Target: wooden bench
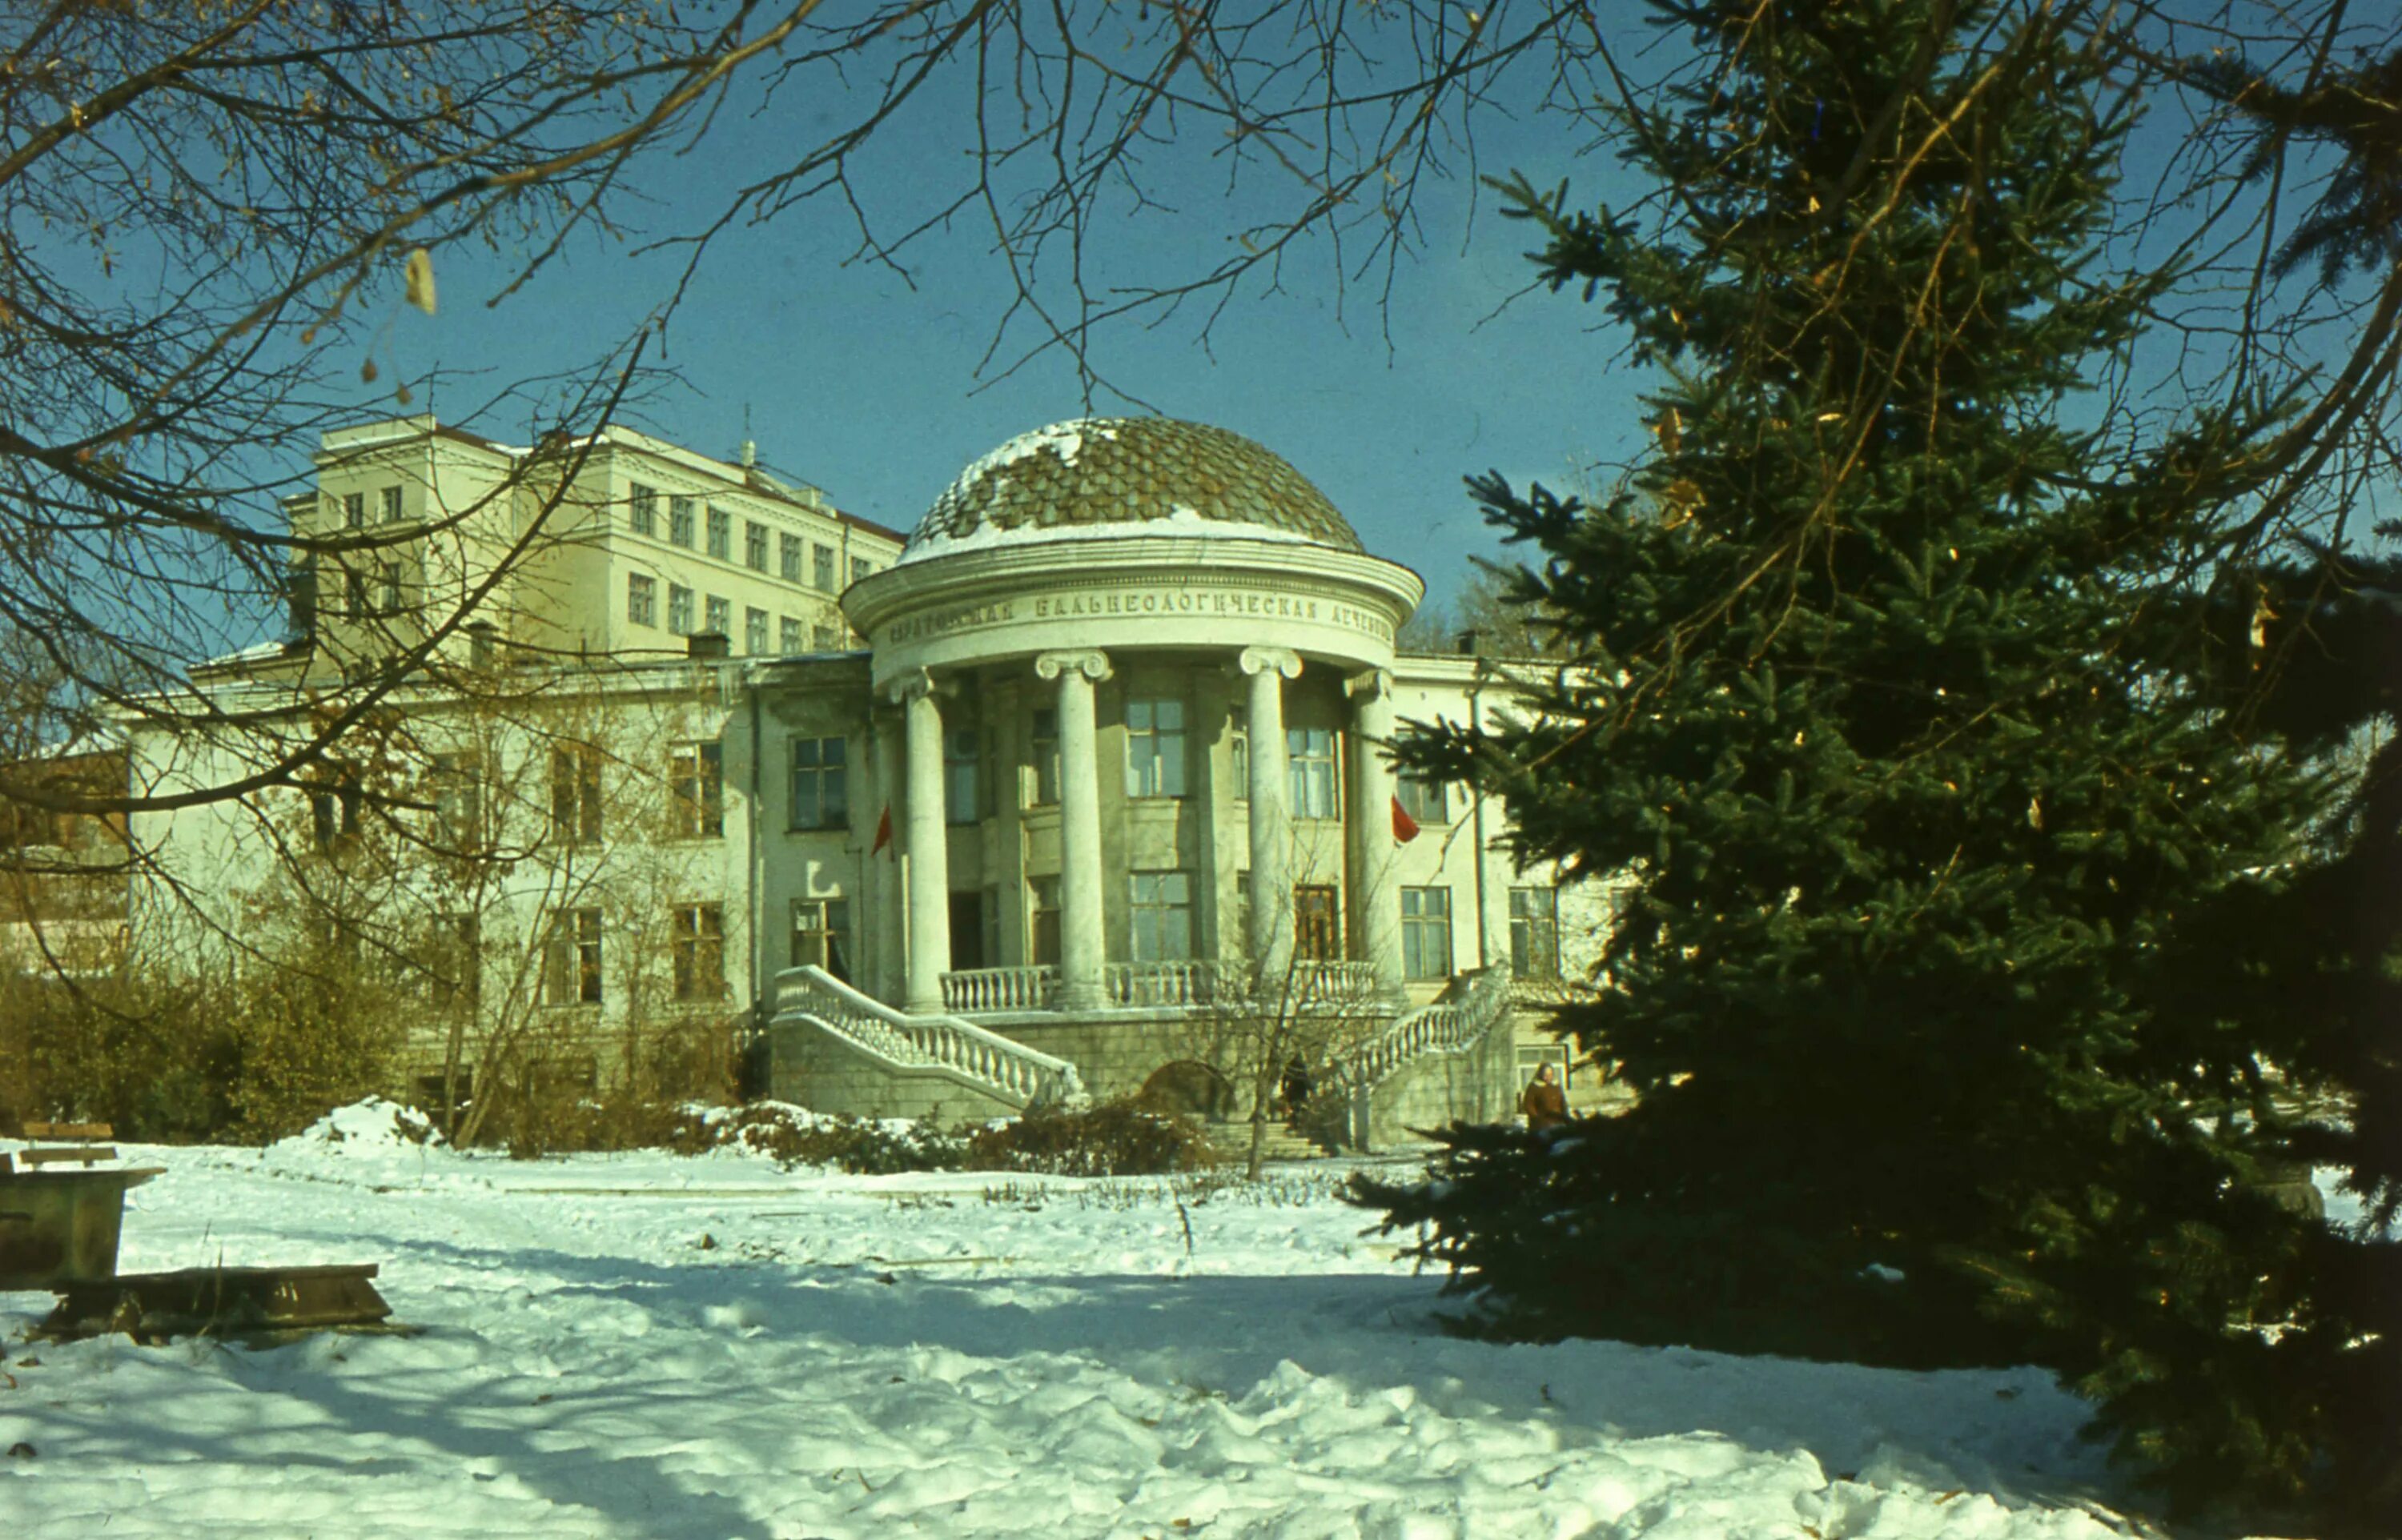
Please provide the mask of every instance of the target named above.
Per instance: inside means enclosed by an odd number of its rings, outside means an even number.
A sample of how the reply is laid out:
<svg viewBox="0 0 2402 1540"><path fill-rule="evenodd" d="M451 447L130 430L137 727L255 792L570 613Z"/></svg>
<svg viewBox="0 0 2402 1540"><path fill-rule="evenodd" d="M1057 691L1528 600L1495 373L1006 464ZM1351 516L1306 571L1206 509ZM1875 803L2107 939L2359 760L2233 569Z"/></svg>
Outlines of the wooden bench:
<svg viewBox="0 0 2402 1540"><path fill-rule="evenodd" d="M16 1161L30 1170L51 1165L73 1163L87 1169L99 1162L116 1161L118 1152L105 1142L113 1138L113 1127L107 1123L28 1122L23 1127L24 1137L30 1141L65 1141L48 1145L34 1143L16 1152Z"/></svg>

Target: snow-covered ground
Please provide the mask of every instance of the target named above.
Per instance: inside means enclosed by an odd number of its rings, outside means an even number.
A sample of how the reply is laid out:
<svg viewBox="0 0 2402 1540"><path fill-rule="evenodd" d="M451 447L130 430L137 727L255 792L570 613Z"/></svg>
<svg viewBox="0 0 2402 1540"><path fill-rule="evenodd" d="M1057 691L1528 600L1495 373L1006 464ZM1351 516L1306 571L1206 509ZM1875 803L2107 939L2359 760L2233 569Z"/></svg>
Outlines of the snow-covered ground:
<svg viewBox="0 0 2402 1540"><path fill-rule="evenodd" d="M128 1272L227 1264L370 1261L408 1335L324 1334L264 1351L196 1341L27 1342L48 1296L1 1293L0 1534L15 1537L432 1537L1164 1536L1622 1537L2100 1536L2124 1530L2088 1505L2118 1500L2097 1452L2076 1440L2082 1408L2036 1370L1914 1374L1590 1342L1510 1346L1453 1339L1435 1327L1437 1279L1415 1277L1333 1193L1340 1167L1285 1167L1261 1189L941 1174L877 1178L790 1172L749 1154L585 1156L532 1162L396 1145L353 1112L347 1139L293 1139L268 1149L128 1148L127 1158L168 1172L131 1195L120 1264Z"/></svg>

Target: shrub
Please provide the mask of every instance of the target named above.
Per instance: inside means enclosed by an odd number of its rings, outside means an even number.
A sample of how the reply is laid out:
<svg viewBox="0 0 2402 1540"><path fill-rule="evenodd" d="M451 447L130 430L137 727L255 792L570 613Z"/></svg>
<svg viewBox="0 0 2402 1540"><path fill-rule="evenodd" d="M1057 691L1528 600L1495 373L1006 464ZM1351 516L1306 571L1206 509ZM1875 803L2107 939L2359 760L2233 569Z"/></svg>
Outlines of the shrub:
<svg viewBox="0 0 2402 1540"><path fill-rule="evenodd" d="M1037 1172L1075 1176L1152 1176L1191 1171L1216 1162L1219 1157L1197 1121L1183 1115L1152 1110L1130 1100L1117 1100L1077 1110L1034 1109L1014 1121L977 1129L967 1136L974 1169Z"/></svg>

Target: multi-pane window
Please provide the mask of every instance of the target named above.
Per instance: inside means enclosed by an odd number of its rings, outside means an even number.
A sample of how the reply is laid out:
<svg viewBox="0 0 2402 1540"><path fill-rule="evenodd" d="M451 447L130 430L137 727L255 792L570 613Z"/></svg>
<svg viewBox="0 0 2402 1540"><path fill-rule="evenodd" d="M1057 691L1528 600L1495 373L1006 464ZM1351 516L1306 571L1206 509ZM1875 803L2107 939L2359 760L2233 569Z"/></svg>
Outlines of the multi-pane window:
<svg viewBox="0 0 2402 1540"><path fill-rule="evenodd" d="M1056 876L1036 876L1028 879L1029 962L1037 966L1057 966L1060 955L1060 879Z"/></svg>
<svg viewBox="0 0 2402 1540"><path fill-rule="evenodd" d="M744 649L746 655L764 655L768 652L770 617L766 611L753 607L746 607L745 620Z"/></svg>
<svg viewBox="0 0 2402 1540"><path fill-rule="evenodd" d="M1056 708L1039 708L1033 710L1029 738L1033 773L1033 805L1056 804L1059 796L1059 750Z"/></svg>
<svg viewBox="0 0 2402 1540"><path fill-rule="evenodd" d="M1180 797L1186 794L1184 703L1174 698L1136 698L1126 701L1126 729L1127 749L1126 793L1129 797Z"/></svg>
<svg viewBox="0 0 2402 1540"><path fill-rule="evenodd" d="M1443 980L1451 976L1453 956L1449 888L1442 887L1404 887L1401 889L1402 957L1404 978L1414 981Z"/></svg>
<svg viewBox="0 0 2402 1540"><path fill-rule="evenodd" d="M344 571L348 614L354 618L362 618L369 614L368 595L368 579L364 571L353 569Z"/></svg>
<svg viewBox="0 0 2402 1540"><path fill-rule="evenodd" d="M956 824L974 822L980 811L979 791L981 749L981 734L974 726L948 728L944 734L945 758L944 769L946 821Z"/></svg>
<svg viewBox="0 0 2402 1540"><path fill-rule="evenodd" d="M835 626L821 625L813 627L813 650L820 652L834 652L842 650L842 639L840 631Z"/></svg>
<svg viewBox="0 0 2402 1540"><path fill-rule="evenodd" d="M1340 816L1334 731L1325 728L1295 727L1287 729L1291 812L1295 818L1332 819Z"/></svg>
<svg viewBox="0 0 2402 1540"><path fill-rule="evenodd" d="M796 584L802 583L807 543L800 537L787 531L779 534L779 572L783 580Z"/></svg>
<svg viewBox="0 0 2402 1540"><path fill-rule="evenodd" d="M796 654L807 651L804 624L794 617L783 616L779 619L779 651L785 654Z"/></svg>
<svg viewBox="0 0 2402 1540"><path fill-rule="evenodd" d="M386 560L378 562L378 591L380 612L389 615L396 615L402 610L402 581L400 565L397 561Z"/></svg>
<svg viewBox="0 0 2402 1540"><path fill-rule="evenodd" d="M792 747L790 827L795 830L840 829L848 824L847 778L847 742L842 736L793 738Z"/></svg>
<svg viewBox="0 0 2402 1540"><path fill-rule="evenodd" d="M350 492L341 496L342 522L347 529L363 529L366 523L364 492Z"/></svg>
<svg viewBox="0 0 2402 1540"><path fill-rule="evenodd" d="M601 757L599 749L589 744L556 744L551 748L549 771L550 827L553 841L567 846L596 843L603 837Z"/></svg>
<svg viewBox="0 0 2402 1540"><path fill-rule="evenodd" d="M706 508L707 556L723 560L730 559L731 515L725 510L711 506Z"/></svg>
<svg viewBox="0 0 2402 1540"><path fill-rule="evenodd" d="M1421 825L1437 825L1448 822L1448 782L1420 776L1405 774L1397 777L1395 794L1401 807L1412 820Z"/></svg>
<svg viewBox="0 0 2402 1540"><path fill-rule="evenodd" d="M1173 961L1188 959L1192 956L1191 902L1191 875L1185 871L1130 873L1131 956L1134 961Z"/></svg>
<svg viewBox="0 0 2402 1540"><path fill-rule="evenodd" d="M481 963L479 917L475 914L444 913L434 915L423 946L421 966L425 971L428 1001L435 1009L446 1011L457 1006L472 1012L479 1000Z"/></svg>
<svg viewBox="0 0 2402 1540"><path fill-rule="evenodd" d="M628 575L627 618L630 624L650 626L656 625L656 583L652 576L636 573Z"/></svg>
<svg viewBox="0 0 2402 1540"><path fill-rule="evenodd" d="M1557 979L1560 974L1560 962L1556 888L1525 886L1510 889L1510 928L1512 975L1520 979Z"/></svg>
<svg viewBox="0 0 2402 1540"><path fill-rule="evenodd" d="M833 548L821 544L812 547L812 584L819 590L830 593L835 590L835 563L836 554Z"/></svg>
<svg viewBox="0 0 2402 1540"><path fill-rule="evenodd" d="M629 488L628 523L631 532L644 536L656 536L658 494L656 488L642 483L631 483Z"/></svg>
<svg viewBox="0 0 2402 1540"><path fill-rule="evenodd" d="M851 978L849 956L851 943L849 901L842 898L792 900L791 967L817 966L846 983Z"/></svg>
<svg viewBox="0 0 2402 1540"><path fill-rule="evenodd" d="M731 601L724 597L711 595L706 597L704 629L720 636L731 636Z"/></svg>
<svg viewBox="0 0 2402 1540"><path fill-rule="evenodd" d="M358 834L364 794L355 783L346 781L334 787L313 790L310 794L312 829L316 845L321 849L330 849L342 840Z"/></svg>
<svg viewBox="0 0 2402 1540"><path fill-rule="evenodd" d="M768 571L769 529L759 522L745 520L745 565L763 573Z"/></svg>
<svg viewBox="0 0 2402 1540"><path fill-rule="evenodd" d="M670 750L669 831L671 837L711 837L723 833L723 772L721 746L713 741L679 744Z"/></svg>
<svg viewBox="0 0 2402 1540"><path fill-rule="evenodd" d="M668 628L676 635L690 635L694 628L694 590L682 585L670 584L668 590Z"/></svg>
<svg viewBox="0 0 2402 1540"><path fill-rule="evenodd" d="M483 842L483 777L481 758L472 751L437 753L432 757L431 789L435 804L433 832L435 844L445 848L462 851L479 848Z"/></svg>
<svg viewBox="0 0 2402 1540"><path fill-rule="evenodd" d="M600 911L595 907L556 911L545 950L544 1001L551 1005L600 1004L602 999L602 938Z"/></svg>
<svg viewBox="0 0 2402 1540"><path fill-rule="evenodd" d="M716 902L676 905L670 911L670 941L673 997L682 1003L723 998L725 992L723 911Z"/></svg>
<svg viewBox="0 0 2402 1540"><path fill-rule="evenodd" d="M855 556L849 558L849 581L855 583L873 573L876 570L872 563L863 557Z"/></svg>
<svg viewBox="0 0 2402 1540"><path fill-rule="evenodd" d="M403 502L403 488L397 485L380 488L380 521L386 524L398 522L402 519Z"/></svg>
<svg viewBox="0 0 2402 1540"><path fill-rule="evenodd" d="M1340 896L1337 888L1330 885L1298 885L1293 890L1295 956L1311 961L1336 961L1343 957Z"/></svg>
<svg viewBox="0 0 2402 1540"><path fill-rule="evenodd" d="M669 502L670 539L673 544L689 548L696 543L696 504L694 499L684 496L670 496Z"/></svg>

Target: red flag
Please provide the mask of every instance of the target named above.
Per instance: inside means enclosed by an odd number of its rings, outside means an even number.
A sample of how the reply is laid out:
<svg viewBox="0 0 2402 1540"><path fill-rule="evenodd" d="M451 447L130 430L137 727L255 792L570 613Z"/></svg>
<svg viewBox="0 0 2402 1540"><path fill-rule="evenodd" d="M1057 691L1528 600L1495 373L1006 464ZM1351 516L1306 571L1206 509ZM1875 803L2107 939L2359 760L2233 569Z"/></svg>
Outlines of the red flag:
<svg viewBox="0 0 2402 1540"><path fill-rule="evenodd" d="M890 809L888 803L881 814L870 853L872 857L882 852L892 842L892 822Z"/></svg>
<svg viewBox="0 0 2402 1540"><path fill-rule="evenodd" d="M1391 799L1391 809L1394 837L1398 843L1405 844L1415 839L1420 832L1420 826L1402 805L1396 795Z"/></svg>

